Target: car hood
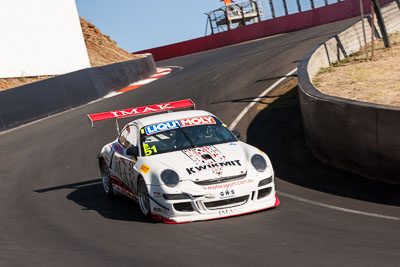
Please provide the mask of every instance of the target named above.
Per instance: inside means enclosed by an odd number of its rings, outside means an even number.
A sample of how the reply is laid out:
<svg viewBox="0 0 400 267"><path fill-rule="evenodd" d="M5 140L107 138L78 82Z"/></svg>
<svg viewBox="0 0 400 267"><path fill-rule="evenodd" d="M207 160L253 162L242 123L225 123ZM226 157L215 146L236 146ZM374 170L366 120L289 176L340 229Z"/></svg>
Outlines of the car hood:
<svg viewBox="0 0 400 267"><path fill-rule="evenodd" d="M182 180L191 180L197 182L212 179L243 175L246 173L247 167L247 160L243 149L237 141L232 143L228 143L183 150L153 156L153 160L156 160L159 164L178 172Z"/></svg>

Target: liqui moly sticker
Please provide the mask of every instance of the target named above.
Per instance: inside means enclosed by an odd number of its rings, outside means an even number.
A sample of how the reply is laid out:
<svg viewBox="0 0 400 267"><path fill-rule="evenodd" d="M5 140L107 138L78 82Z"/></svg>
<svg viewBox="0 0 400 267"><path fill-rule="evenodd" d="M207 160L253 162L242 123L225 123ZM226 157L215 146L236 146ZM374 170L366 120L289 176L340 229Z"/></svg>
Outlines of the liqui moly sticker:
<svg viewBox="0 0 400 267"><path fill-rule="evenodd" d="M180 120L180 122L183 127L188 126L198 125L207 124L214 124L216 123L214 119L212 117L208 116L209 117L197 117L193 118L185 119Z"/></svg>
<svg viewBox="0 0 400 267"><path fill-rule="evenodd" d="M199 117L184 119L172 121L156 124L146 127L145 128L146 134L148 135L167 130L174 129L180 127L209 124L214 124L216 123L213 117L209 116L205 117Z"/></svg>
<svg viewBox="0 0 400 267"><path fill-rule="evenodd" d="M147 135L153 134L159 132L168 130L180 127L182 127L182 126L179 120L174 120L176 121L173 121L162 123L157 124L146 127L145 130Z"/></svg>

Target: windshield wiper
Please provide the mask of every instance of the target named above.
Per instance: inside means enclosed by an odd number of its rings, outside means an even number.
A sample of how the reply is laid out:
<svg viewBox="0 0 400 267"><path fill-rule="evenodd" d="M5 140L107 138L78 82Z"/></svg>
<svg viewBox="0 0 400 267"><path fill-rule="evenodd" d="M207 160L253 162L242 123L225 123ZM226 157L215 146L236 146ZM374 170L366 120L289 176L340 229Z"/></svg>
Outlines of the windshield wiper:
<svg viewBox="0 0 400 267"><path fill-rule="evenodd" d="M190 143L192 148L196 148L197 146L195 144L190 138L184 130L177 124L176 124L179 129L181 132Z"/></svg>

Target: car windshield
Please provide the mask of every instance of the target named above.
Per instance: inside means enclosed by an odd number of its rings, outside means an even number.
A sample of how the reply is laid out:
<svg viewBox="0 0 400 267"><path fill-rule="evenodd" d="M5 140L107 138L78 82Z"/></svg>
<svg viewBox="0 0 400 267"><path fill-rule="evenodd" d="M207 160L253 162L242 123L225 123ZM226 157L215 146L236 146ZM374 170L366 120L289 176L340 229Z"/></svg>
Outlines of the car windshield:
<svg viewBox="0 0 400 267"><path fill-rule="evenodd" d="M238 141L225 124L222 124L217 118L209 116L205 116L203 117L198 117L172 121L165 122L143 127L140 131L140 144L142 155L147 156L198 147Z"/></svg>

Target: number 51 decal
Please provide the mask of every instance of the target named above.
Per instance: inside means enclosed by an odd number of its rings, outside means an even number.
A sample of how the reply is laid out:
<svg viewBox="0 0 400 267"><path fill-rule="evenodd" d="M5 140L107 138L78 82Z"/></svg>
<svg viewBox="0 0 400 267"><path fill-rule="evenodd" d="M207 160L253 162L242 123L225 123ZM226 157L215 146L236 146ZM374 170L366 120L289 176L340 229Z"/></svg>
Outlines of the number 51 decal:
<svg viewBox="0 0 400 267"><path fill-rule="evenodd" d="M145 156L149 156L153 154L154 152L154 154L157 153L157 150L155 146L154 145L151 147L150 148L148 144L145 144L143 145Z"/></svg>

